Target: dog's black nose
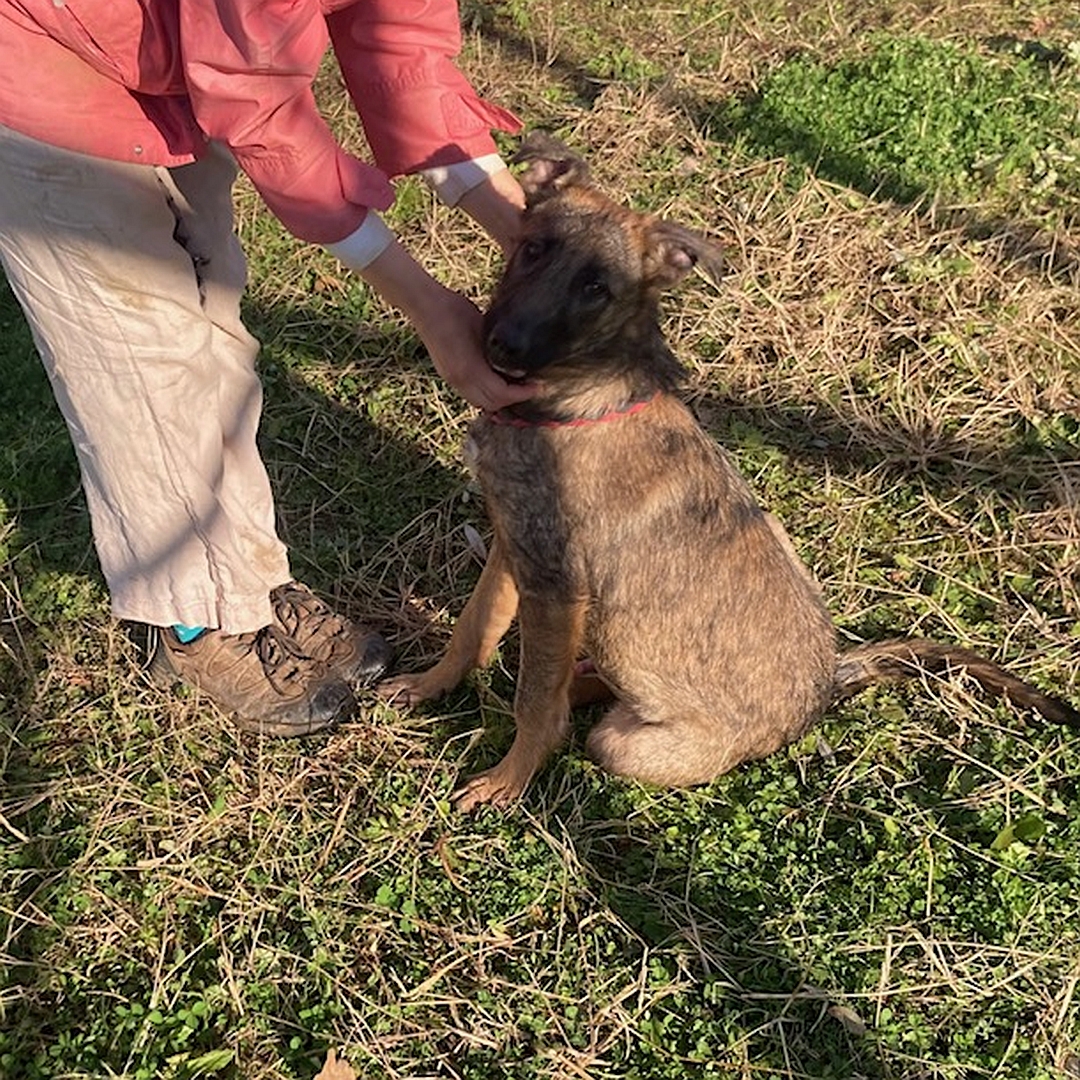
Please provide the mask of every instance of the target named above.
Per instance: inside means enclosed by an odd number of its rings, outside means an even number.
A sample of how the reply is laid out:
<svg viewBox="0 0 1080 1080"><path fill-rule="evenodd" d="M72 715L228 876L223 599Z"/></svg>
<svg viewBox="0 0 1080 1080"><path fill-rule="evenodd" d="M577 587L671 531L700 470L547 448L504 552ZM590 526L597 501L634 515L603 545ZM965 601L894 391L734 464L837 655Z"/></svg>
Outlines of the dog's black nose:
<svg viewBox="0 0 1080 1080"><path fill-rule="evenodd" d="M513 366L527 353L526 335L519 328L504 321L493 324L488 330L485 339L485 353L489 361Z"/></svg>

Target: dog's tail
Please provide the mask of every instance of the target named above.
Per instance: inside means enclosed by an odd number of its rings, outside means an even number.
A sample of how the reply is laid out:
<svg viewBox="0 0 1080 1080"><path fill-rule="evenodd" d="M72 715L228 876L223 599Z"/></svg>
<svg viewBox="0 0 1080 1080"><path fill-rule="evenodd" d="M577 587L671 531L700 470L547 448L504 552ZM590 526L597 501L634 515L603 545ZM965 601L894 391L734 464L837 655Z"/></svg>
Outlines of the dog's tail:
<svg viewBox="0 0 1080 1080"><path fill-rule="evenodd" d="M874 684L897 682L927 674L946 675L955 671L964 671L989 693L1005 697L1016 705L1033 709L1050 721L1080 729L1080 711L1064 701L1044 693L971 650L918 638L899 638L857 646L839 655L834 681L833 703L845 700Z"/></svg>

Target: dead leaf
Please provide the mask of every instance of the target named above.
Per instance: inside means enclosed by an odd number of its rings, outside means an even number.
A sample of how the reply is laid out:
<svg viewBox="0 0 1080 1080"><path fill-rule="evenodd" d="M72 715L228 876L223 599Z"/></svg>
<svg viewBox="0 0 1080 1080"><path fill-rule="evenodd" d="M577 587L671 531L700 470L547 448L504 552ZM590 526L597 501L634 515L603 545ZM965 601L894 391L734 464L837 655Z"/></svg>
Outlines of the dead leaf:
<svg viewBox="0 0 1080 1080"><path fill-rule="evenodd" d="M830 1005L827 1011L828 1015L840 1022L848 1033L857 1036L865 1035L868 1026L855 1011L845 1006L839 1005Z"/></svg>
<svg viewBox="0 0 1080 1080"><path fill-rule="evenodd" d="M455 871L460 863L450 846L448 835L442 834L436 842L435 849L445 874L455 888L462 889L462 881Z"/></svg>
<svg viewBox="0 0 1080 1080"><path fill-rule="evenodd" d="M332 1048L328 1050L325 1065L313 1080L357 1080L357 1074L345 1060L337 1061L336 1050Z"/></svg>
<svg viewBox="0 0 1080 1080"><path fill-rule="evenodd" d="M485 563L487 559L487 547L482 537L476 528L471 525L466 523L463 527L465 538L468 546L472 554L478 559L481 564Z"/></svg>

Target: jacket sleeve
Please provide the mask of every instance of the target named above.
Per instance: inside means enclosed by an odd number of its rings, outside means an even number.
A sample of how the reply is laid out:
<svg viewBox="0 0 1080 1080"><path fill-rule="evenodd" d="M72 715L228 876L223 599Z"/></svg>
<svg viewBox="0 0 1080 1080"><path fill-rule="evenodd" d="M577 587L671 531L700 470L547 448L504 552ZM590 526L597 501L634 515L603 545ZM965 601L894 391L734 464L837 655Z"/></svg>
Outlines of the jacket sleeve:
<svg viewBox="0 0 1080 1080"><path fill-rule="evenodd" d="M513 114L483 100L452 62L462 47L457 0L361 0L340 7L327 17L330 36L346 85L361 119L378 167L391 176L443 167L492 154L497 150L490 131L519 132L522 125Z"/></svg>
<svg viewBox="0 0 1080 1080"><path fill-rule="evenodd" d="M196 120L207 137L225 142L272 212L300 239L323 244L337 242L356 231L370 208L387 209L395 196L385 173L356 159L341 148L317 110L311 86L328 43L327 24L317 0L180 0L180 33L185 77Z"/></svg>

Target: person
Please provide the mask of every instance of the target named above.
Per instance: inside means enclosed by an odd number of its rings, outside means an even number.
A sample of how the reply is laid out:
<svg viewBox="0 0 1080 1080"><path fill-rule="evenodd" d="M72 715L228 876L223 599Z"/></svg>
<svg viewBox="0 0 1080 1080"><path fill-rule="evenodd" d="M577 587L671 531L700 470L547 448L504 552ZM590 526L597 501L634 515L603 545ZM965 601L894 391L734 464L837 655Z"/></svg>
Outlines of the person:
<svg viewBox="0 0 1080 1080"><path fill-rule="evenodd" d="M466 298L437 282L402 246L378 214L393 204L392 177L420 173L446 203L461 207L507 252L514 244L525 196L498 154L492 132L520 130L516 117L481 98L453 63L461 44L457 0L0 0L0 256L7 280L23 309L75 446L96 548L116 619L153 628L152 672L160 679L194 685L244 727L282 736L317 731L353 713L355 682L376 677L389 659L384 639L335 613L290 574L287 552L276 533L270 481L256 445L262 390L255 371L257 345L239 317L247 266L233 230L232 184L240 167L271 211L297 239L326 248L408 316L441 375L473 405L490 410L527 399L532 389L506 383L482 361L479 311ZM329 43L376 162L369 165L343 150L318 112L312 86Z"/></svg>

